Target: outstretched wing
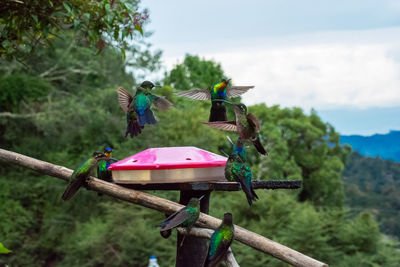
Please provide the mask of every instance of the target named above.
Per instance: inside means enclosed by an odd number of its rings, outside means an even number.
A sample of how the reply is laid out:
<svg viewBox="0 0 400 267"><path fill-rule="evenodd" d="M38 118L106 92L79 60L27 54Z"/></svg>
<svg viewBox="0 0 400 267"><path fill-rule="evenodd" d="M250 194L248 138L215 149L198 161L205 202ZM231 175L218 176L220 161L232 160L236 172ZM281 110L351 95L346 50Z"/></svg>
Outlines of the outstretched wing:
<svg viewBox="0 0 400 267"><path fill-rule="evenodd" d="M182 223L189 218L189 214L186 212L185 211L186 207L185 207L180 210L172 214L172 215L165 219L166 220L158 225L161 227L161 231L163 231L171 229L178 226Z"/></svg>
<svg viewBox="0 0 400 267"><path fill-rule="evenodd" d="M118 98L119 104L124 111L126 113L130 111L129 108L129 106L133 99L132 95L125 89L121 87L118 87L117 91L118 95Z"/></svg>
<svg viewBox="0 0 400 267"><path fill-rule="evenodd" d="M161 96L152 95L154 103L153 101L153 103L156 109L157 108L159 110L164 111L168 110L173 104L163 96L159 97Z"/></svg>
<svg viewBox="0 0 400 267"><path fill-rule="evenodd" d="M227 97L230 98L234 98L239 96L243 94L249 90L250 89L254 88L254 86L231 86L227 91Z"/></svg>
<svg viewBox="0 0 400 267"><path fill-rule="evenodd" d="M256 133L259 133L260 131L260 125L259 121L255 115L251 113L250 113L246 115L247 120L250 125L250 126L254 128Z"/></svg>
<svg viewBox="0 0 400 267"><path fill-rule="evenodd" d="M210 90L204 89L193 89L195 90L191 90L179 92L177 94L178 96L182 96L197 100L209 100L211 99L211 95L209 91Z"/></svg>
<svg viewBox="0 0 400 267"><path fill-rule="evenodd" d="M237 131L236 121L222 121L224 122L219 121L217 122L203 122L203 124L207 125L213 128L228 131Z"/></svg>

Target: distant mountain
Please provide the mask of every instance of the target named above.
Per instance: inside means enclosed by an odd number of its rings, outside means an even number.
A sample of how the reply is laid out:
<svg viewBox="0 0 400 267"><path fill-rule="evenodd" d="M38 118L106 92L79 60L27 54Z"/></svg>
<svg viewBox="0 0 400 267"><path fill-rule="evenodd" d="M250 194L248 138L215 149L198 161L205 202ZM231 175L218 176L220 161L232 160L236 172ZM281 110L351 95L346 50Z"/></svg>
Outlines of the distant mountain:
<svg viewBox="0 0 400 267"><path fill-rule="evenodd" d="M351 135L347 136L340 136L341 144L347 144L351 145L354 151L358 151L361 155L374 157L378 156L384 159L391 159L394 161L400 162L400 131L391 131L387 134L377 134L370 136Z"/></svg>

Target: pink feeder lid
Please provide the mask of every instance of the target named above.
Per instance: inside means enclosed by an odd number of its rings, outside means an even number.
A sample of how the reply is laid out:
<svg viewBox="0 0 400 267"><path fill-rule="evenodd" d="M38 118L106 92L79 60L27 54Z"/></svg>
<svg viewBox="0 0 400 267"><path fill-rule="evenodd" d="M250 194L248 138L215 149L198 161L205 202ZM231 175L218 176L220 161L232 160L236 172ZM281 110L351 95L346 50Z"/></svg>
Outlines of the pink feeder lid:
<svg viewBox="0 0 400 267"><path fill-rule="evenodd" d="M112 171L129 170L142 170L165 169L197 168L218 167L225 166L227 158L201 149L194 147L165 147L161 148L150 148L110 165L108 169Z"/></svg>

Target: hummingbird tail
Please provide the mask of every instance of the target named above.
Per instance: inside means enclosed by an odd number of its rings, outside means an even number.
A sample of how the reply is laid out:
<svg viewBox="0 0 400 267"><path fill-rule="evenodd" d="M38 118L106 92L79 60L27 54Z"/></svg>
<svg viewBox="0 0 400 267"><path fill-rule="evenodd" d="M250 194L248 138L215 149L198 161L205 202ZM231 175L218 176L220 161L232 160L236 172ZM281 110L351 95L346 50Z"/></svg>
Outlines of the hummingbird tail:
<svg viewBox="0 0 400 267"><path fill-rule="evenodd" d="M83 185L84 181L84 180L79 179L68 185L61 198L65 201L66 201L72 198L82 185Z"/></svg>
<svg viewBox="0 0 400 267"><path fill-rule="evenodd" d="M139 124L140 126L144 126L146 124L156 124L157 122L152 111L149 108L145 110L143 114L139 114Z"/></svg>
<svg viewBox="0 0 400 267"><path fill-rule="evenodd" d="M129 136L127 135L129 134L131 138L132 138L140 134L143 127L140 126L138 121L137 118L130 118L132 119L128 120L125 137Z"/></svg>
<svg viewBox="0 0 400 267"><path fill-rule="evenodd" d="M160 235L164 238L166 239L169 238L170 234L171 236L172 231L170 228L169 230L161 231L160 230Z"/></svg>
<svg viewBox="0 0 400 267"><path fill-rule="evenodd" d="M252 140L252 142L255 147L257 151L263 155L267 155L267 153L260 141L259 137L255 138L257 139Z"/></svg>
<svg viewBox="0 0 400 267"><path fill-rule="evenodd" d="M227 121L226 106L225 108L224 102L218 101L212 101L212 105L210 111L210 113L209 122L218 121Z"/></svg>

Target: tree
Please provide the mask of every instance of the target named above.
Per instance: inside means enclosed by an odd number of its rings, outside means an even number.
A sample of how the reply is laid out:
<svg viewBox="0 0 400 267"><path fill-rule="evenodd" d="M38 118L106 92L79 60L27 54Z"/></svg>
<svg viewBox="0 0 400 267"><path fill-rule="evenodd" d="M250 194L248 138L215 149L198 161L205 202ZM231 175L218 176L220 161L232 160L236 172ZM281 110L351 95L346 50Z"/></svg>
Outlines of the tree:
<svg viewBox="0 0 400 267"><path fill-rule="evenodd" d="M110 45L119 48L124 55L127 45L126 41L133 38L139 34L143 35L143 25L148 19L148 14L146 10L139 12L137 0L103 0L99 1L73 0L64 1L60 0L51 0L45 1L35 0L31 1L7 0L0 6L0 57L5 57L9 59L16 58L20 60L25 60L27 55L32 54L39 47L45 45L53 47L53 40L59 37L60 32L71 29L79 33L79 37L83 39L89 44L95 45L100 53L104 49L106 45Z"/></svg>

